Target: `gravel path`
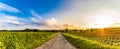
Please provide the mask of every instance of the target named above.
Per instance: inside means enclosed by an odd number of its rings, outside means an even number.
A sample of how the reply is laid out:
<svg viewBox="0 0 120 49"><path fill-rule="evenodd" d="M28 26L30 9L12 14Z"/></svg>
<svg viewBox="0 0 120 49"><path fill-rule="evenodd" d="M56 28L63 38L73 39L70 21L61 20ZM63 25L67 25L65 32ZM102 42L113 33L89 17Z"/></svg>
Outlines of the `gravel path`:
<svg viewBox="0 0 120 49"><path fill-rule="evenodd" d="M59 34L52 39L39 47L35 48L36 49L78 49L75 47L67 41L61 33L57 33Z"/></svg>

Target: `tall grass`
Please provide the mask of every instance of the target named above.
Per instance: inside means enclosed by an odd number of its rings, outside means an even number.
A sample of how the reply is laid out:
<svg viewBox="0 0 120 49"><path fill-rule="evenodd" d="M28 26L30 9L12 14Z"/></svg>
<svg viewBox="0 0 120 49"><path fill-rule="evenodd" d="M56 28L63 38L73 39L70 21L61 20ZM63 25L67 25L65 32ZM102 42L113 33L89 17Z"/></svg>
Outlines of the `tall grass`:
<svg viewBox="0 0 120 49"><path fill-rule="evenodd" d="M79 49L120 49L120 47L114 46L112 46L106 45L96 41L85 38L81 36L77 36L72 34L64 33L65 38L69 41Z"/></svg>
<svg viewBox="0 0 120 49"><path fill-rule="evenodd" d="M44 32L0 32L0 49L33 49L38 46L39 46L52 38L56 35L56 33Z"/></svg>

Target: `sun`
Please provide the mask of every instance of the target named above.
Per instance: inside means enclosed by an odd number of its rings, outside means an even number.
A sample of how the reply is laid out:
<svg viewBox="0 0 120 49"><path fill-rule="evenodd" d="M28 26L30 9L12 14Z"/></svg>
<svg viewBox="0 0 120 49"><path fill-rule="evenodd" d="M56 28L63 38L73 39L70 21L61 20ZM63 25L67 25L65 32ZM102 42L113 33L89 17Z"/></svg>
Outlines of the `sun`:
<svg viewBox="0 0 120 49"><path fill-rule="evenodd" d="M113 24L114 23L110 20L112 19L106 18L100 18L96 19L94 28L102 28L107 27Z"/></svg>
<svg viewBox="0 0 120 49"><path fill-rule="evenodd" d="M118 18L117 17L119 14L117 12L110 10L102 10L104 11L100 11L93 14L90 15L92 16L90 16L93 21L91 23L94 25L91 25L91 28L101 28L108 27L113 24L117 22Z"/></svg>

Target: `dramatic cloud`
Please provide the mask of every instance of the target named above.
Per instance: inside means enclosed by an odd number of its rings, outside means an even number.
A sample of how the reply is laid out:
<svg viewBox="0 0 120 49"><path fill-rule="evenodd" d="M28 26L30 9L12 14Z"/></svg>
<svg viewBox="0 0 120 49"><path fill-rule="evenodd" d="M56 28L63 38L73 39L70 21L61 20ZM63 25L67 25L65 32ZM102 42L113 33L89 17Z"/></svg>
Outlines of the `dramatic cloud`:
<svg viewBox="0 0 120 49"><path fill-rule="evenodd" d="M71 2L66 4L62 10L57 10L52 12L48 14L47 15L47 16L51 16L55 17L58 21L59 23L64 24L70 24L76 26L78 26L82 28L83 27L88 27L88 25L95 25L96 22L92 22L97 20L96 19L96 18L99 20L105 19L104 20L107 18L107 23L111 24L109 23L111 23L110 21L114 22L113 23L120 22L120 20L118 19L120 16L119 15L120 11L119 13L120 9L119 10L120 6L120 1L116 0L74 0L76 1L71 0ZM101 21L103 22L101 23L106 23L106 21ZM98 15L95 15L97 14L93 11L96 11ZM102 9L102 14L100 10ZM100 19L97 18L102 18ZM107 24L103 24L105 25ZM111 19L113 20L110 20Z"/></svg>
<svg viewBox="0 0 120 49"><path fill-rule="evenodd" d="M14 13L19 12L21 11L19 10L18 9L13 7L0 2L0 11L4 11L11 12L16 12Z"/></svg>
<svg viewBox="0 0 120 49"><path fill-rule="evenodd" d="M39 14L32 10L30 11L33 16L39 18L37 19L42 19L42 18Z"/></svg>
<svg viewBox="0 0 120 49"><path fill-rule="evenodd" d="M58 27L60 27L58 22L57 19L53 18L55 17L45 18L41 17L39 14L32 10L31 13L33 16L34 17L30 17L30 20L33 22L31 22L34 26L35 29L35 24L37 29L39 26L39 30L41 27L45 29L45 28L48 29L59 29L57 28L61 29Z"/></svg>
<svg viewBox="0 0 120 49"><path fill-rule="evenodd" d="M46 25L57 25L58 23L56 19L55 18L51 18L47 20L46 21Z"/></svg>
<svg viewBox="0 0 120 49"><path fill-rule="evenodd" d="M0 14L0 25L19 25L17 26L21 25L25 24L20 21L23 20L15 16L8 15L4 14Z"/></svg>
<svg viewBox="0 0 120 49"><path fill-rule="evenodd" d="M60 9L53 10L49 12L46 12L46 14L42 14L42 15L36 12L38 12L41 10L37 9L37 10L39 11L33 11L36 10L36 9L31 10L30 9L30 14L23 13L28 17L22 17L25 18L27 22L23 21L25 20L20 20L20 18L18 18L18 16L4 14L2 15L0 15L0 25L9 24L20 24L24 26L21 26L21 28L30 28L45 29L61 29L68 28L72 29L79 28L85 28L97 26L99 27L99 25L105 26L109 24L119 23L120 21L120 13L119 15L120 7L120 1L118 0L68 0L71 2L66 2L66 3L61 5L59 8ZM21 11L16 8L9 5L3 4L5 3L0 3L0 13L1 11L14 12L19 12ZM28 10L24 11L26 12L27 11L28 13ZM27 25L23 25L24 24L29 24Z"/></svg>
<svg viewBox="0 0 120 49"><path fill-rule="evenodd" d="M30 20L33 22L30 22L34 24L32 25L44 25L44 18L42 18L39 14L32 10L30 11L32 15L32 17L30 17Z"/></svg>

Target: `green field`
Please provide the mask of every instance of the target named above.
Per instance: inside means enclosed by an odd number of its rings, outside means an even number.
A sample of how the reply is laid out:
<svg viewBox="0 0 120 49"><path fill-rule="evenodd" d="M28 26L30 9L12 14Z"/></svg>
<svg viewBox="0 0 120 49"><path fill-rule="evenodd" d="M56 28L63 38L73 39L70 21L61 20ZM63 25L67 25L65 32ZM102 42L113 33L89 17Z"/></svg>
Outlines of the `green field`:
<svg viewBox="0 0 120 49"><path fill-rule="evenodd" d="M39 46L49 40L54 37L57 33L45 32L0 32L0 49L33 49L37 47L38 46Z"/></svg>
<svg viewBox="0 0 120 49"><path fill-rule="evenodd" d="M65 30L61 32L60 31L62 30L55 31L58 32L62 33L67 40L72 44L79 49L120 49L120 35L119 37L120 33L119 34L120 30L120 29L92 29L88 30ZM47 31L49 32L11 32L8 31L4 32L0 32L0 49L33 49L41 45L51 39L57 35L57 33L51 32Z"/></svg>
<svg viewBox="0 0 120 49"><path fill-rule="evenodd" d="M79 49L120 49L120 38L119 34L120 36L119 30L111 30L100 29L96 30L92 30L94 31L89 30L91 31L86 30L82 32L77 32L69 33L65 33L63 34L68 41L70 42Z"/></svg>

